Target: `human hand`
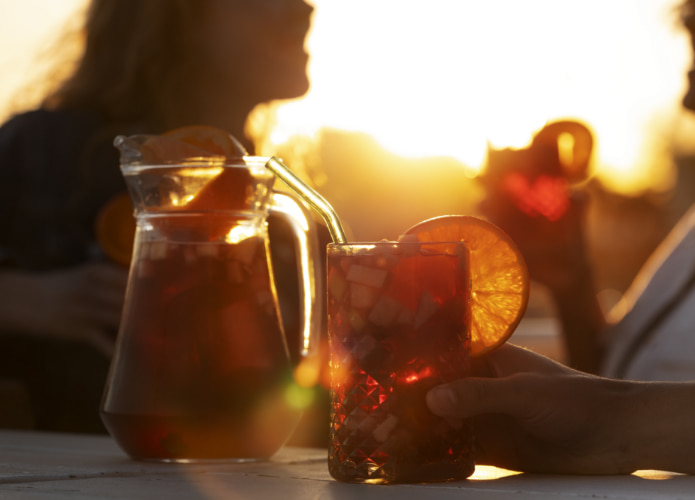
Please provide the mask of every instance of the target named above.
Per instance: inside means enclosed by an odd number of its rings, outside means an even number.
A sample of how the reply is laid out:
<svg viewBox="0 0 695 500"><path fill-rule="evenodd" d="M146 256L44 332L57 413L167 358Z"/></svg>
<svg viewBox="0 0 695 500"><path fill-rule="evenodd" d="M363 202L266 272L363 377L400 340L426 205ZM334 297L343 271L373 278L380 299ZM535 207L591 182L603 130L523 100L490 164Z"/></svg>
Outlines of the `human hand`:
<svg viewBox="0 0 695 500"><path fill-rule="evenodd" d="M504 345L475 364L472 377L434 388L427 395L427 404L433 413L451 419L473 417L477 445L475 462L528 472L594 474L631 473L637 468L629 451L631 447L630 416L636 411L634 398L643 386L630 382L605 379L573 370L534 353L511 345Z"/></svg>
<svg viewBox="0 0 695 500"><path fill-rule="evenodd" d="M127 271L110 263L88 263L71 269L38 273L7 271L0 275L0 288L2 320L0 328L7 331L14 331L66 340L87 342L107 356L113 353L115 333L119 325L125 294Z"/></svg>

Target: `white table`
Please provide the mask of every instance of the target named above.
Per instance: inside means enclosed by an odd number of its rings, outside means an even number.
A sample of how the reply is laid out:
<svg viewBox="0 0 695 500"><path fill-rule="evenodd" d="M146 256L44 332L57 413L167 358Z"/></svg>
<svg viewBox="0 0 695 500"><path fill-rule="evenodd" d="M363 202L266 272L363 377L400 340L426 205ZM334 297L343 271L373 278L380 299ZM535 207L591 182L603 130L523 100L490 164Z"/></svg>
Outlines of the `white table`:
<svg viewBox="0 0 695 500"><path fill-rule="evenodd" d="M519 474L491 467L478 467L473 478L462 482L422 485L366 485L338 483L329 476L326 464L326 451L317 449L284 448L269 462L246 464L223 464L217 463L186 465L157 464L134 462L127 458L109 437L29 432L0 431L0 500L23 499L127 499L246 500L250 499L313 500L425 499L523 500L528 499L695 499L695 477L647 470L631 476L563 476Z"/></svg>

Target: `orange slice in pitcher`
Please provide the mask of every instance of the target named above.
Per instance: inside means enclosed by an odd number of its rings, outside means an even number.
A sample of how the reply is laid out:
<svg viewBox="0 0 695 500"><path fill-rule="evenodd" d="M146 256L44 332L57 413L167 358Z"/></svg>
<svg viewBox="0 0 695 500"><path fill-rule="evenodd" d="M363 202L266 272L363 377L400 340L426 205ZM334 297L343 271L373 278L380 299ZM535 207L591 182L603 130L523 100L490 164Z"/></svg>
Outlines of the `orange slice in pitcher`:
<svg viewBox="0 0 695 500"><path fill-rule="evenodd" d="M246 169L220 169L219 173L211 177L209 182L184 206L188 210L214 210L234 207L243 203L247 195L247 189L253 179ZM179 128L165 133L162 137L175 140L205 151L211 154L229 159L239 159L246 155L245 149L234 137L225 131L212 126L200 125L193 125Z"/></svg>
<svg viewBox="0 0 695 500"><path fill-rule="evenodd" d="M141 150L152 154L154 164L181 165L181 176L196 176L197 186L184 196L177 199L176 203L166 204L160 208L170 211L195 211L207 213L197 229L191 228L188 220L163 219L154 223L159 230L166 234L172 234L181 230L192 231L202 237L204 232L210 240L215 240L229 231L227 219L214 217L216 211L247 209L250 194L255 188L255 179L247 168L223 168L226 163L235 163L244 164L242 159L247 153L239 141L224 130L209 125L192 125L178 128L157 136L151 136Z"/></svg>
<svg viewBox="0 0 695 500"><path fill-rule="evenodd" d="M97 216L95 224L96 237L99 245L105 255L115 262L125 267L129 267L133 248L135 229L135 222L130 196L124 192L113 197L102 207Z"/></svg>
<svg viewBox="0 0 695 500"><path fill-rule="evenodd" d="M517 247L510 237L495 225L472 216L459 216L454 215L437 217L420 222L406 231L405 235L415 235L419 241L464 241L470 253L470 268L472 285L471 304L471 356L480 356L502 345L511 336L521 319L526 309L529 295L529 275L524 259Z"/></svg>
<svg viewBox="0 0 695 500"><path fill-rule="evenodd" d="M160 135L151 135L142 145L140 150L145 162L156 164L173 164L190 160L204 159L211 161L222 161L233 158L240 158L246 155L246 151L239 141L230 134L223 130L215 127L204 125L194 125L177 128Z"/></svg>
<svg viewBox="0 0 695 500"><path fill-rule="evenodd" d="M158 135L152 135L140 147L140 152L144 162L150 165L159 165L174 164L189 160L196 159L224 161L224 157L209 152L185 142Z"/></svg>
<svg viewBox="0 0 695 500"><path fill-rule="evenodd" d="M213 154L223 156L227 158L239 158L248 154L239 141L230 134L223 130L212 126L202 125L193 125L178 128L170 131L163 134L164 137L182 142Z"/></svg>

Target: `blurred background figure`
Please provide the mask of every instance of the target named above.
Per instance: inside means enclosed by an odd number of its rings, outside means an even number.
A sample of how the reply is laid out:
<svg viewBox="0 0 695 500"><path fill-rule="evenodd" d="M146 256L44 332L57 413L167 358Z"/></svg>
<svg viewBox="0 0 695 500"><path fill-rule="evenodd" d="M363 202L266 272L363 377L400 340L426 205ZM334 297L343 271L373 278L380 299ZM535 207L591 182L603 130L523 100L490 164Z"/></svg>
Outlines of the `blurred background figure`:
<svg viewBox="0 0 695 500"><path fill-rule="evenodd" d="M0 128L0 376L15 401L25 401L23 421L12 420L13 425L60 431L103 432L98 409L121 310L127 277L127 270L105 260L95 239L94 224L102 206L125 189L113 140L117 134L158 133L185 125L204 124L222 128L241 140L251 153L255 150L244 129L248 113L261 102L301 96L310 88L306 72L308 56L304 47L313 8L301 0L91 0L83 26L84 48L73 72L48 91L38 109L16 115ZM291 274L279 283L290 307L297 293ZM286 260L294 270L293 256L279 251L279 269ZM0 413L11 410L0 405Z"/></svg>
<svg viewBox="0 0 695 500"><path fill-rule="evenodd" d="M695 380L695 236L695 206L689 210L647 261L620 301L606 319L597 297L594 276L595 264L588 255L585 229L588 200L577 190L570 199L569 183L571 176L567 173L564 186L565 210L556 218L543 213L530 213L509 190L501 196L501 178L495 188L489 186L491 197L484 202L483 210L491 219L506 229L522 248L533 279L549 290L561 323L569 364L577 368L611 377L640 380ZM681 18L695 45L695 1L686 0L680 10ZM559 149L556 143L548 158L535 158L537 170L530 175L532 181L538 181L544 166L558 162ZM695 72L690 70L689 88L683 100L684 107L695 112ZM528 174L518 158L514 175ZM491 158L493 164L497 161L494 153Z"/></svg>
<svg viewBox="0 0 695 500"><path fill-rule="evenodd" d="M586 194L579 188L574 190L572 186L587 179L594 139L592 133L586 126L576 121L565 120L548 124L535 135L531 144L526 148L498 150L490 147L484 174L480 178L486 190L486 196L481 205L482 212L503 228L521 248L534 281L547 287L556 304L556 311L561 319L568 364L587 371L595 371L596 354L594 343L587 340L587 332L591 332L595 325L604 323L589 265L583 225L586 214ZM569 138L569 149L562 146L563 139ZM582 295L576 291L587 292Z"/></svg>

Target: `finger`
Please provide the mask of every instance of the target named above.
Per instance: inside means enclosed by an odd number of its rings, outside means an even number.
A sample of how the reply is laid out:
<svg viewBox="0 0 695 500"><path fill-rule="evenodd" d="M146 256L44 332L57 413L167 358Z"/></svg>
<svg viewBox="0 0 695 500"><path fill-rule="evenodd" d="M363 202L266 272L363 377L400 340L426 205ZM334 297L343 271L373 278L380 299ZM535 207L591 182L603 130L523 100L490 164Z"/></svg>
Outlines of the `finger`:
<svg viewBox="0 0 695 500"><path fill-rule="evenodd" d="M451 418L464 418L487 413L500 413L512 416L518 416L525 413L529 402L534 400L533 396L529 394L516 381L516 377L508 377L503 379L472 378L462 379L452 383L438 386L430 390L426 396L426 401L430 411L439 416Z"/></svg>
<svg viewBox="0 0 695 500"><path fill-rule="evenodd" d="M496 377L496 372L490 362L489 356L485 355L486 356L471 358L470 363L470 376L475 377L482 377L489 378Z"/></svg>
<svg viewBox="0 0 695 500"><path fill-rule="evenodd" d="M125 292L122 290L113 290L98 288L91 291L93 292L86 298L86 303L91 307L116 311L121 312L125 299Z"/></svg>
<svg viewBox="0 0 695 500"><path fill-rule="evenodd" d="M505 344L490 353L483 358L486 366L485 370L478 367L479 373L473 372L474 375L487 376L503 377L517 373L523 373L527 372L551 374L571 373L573 370L550 359L528 349L510 344ZM490 375L484 375L486 370Z"/></svg>
<svg viewBox="0 0 695 500"><path fill-rule="evenodd" d="M87 304L75 309L75 317L81 318L80 322L85 324L92 325L100 329L117 330L120 324L121 318L122 308L110 307L100 307L94 304Z"/></svg>
<svg viewBox="0 0 695 500"><path fill-rule="evenodd" d="M87 343L106 356L110 358L113 354L115 346L115 339L107 331L97 326L84 324L80 325L76 324L54 334L55 337L63 340L81 342Z"/></svg>
<svg viewBox="0 0 695 500"><path fill-rule="evenodd" d="M124 292L127 284L128 273L124 268L105 262L96 262L89 265L88 271L90 280L92 281L95 286L117 291L119 290Z"/></svg>
<svg viewBox="0 0 695 500"><path fill-rule="evenodd" d="M84 298L89 305L93 307L118 310L119 314L124 302L127 281L127 272L124 270L113 265L105 263L95 263L90 265L88 272L89 281Z"/></svg>

